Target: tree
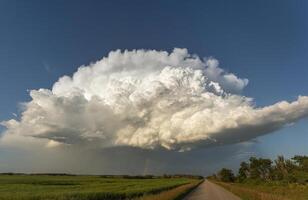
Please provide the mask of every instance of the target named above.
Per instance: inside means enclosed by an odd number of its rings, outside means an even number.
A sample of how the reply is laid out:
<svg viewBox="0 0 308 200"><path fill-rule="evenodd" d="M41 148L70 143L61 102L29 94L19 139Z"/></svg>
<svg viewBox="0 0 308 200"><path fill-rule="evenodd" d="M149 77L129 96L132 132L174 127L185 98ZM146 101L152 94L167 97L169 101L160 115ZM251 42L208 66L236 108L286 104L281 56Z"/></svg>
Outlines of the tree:
<svg viewBox="0 0 308 200"><path fill-rule="evenodd" d="M217 175L215 173L211 175L205 178L213 180L218 180Z"/></svg>
<svg viewBox="0 0 308 200"><path fill-rule="evenodd" d="M235 178L234 174L233 174L232 170L224 168L222 168L218 173L218 177L220 181L227 182L234 182Z"/></svg>
<svg viewBox="0 0 308 200"><path fill-rule="evenodd" d="M272 169L272 162L270 159L266 159L260 158L259 159L255 157L252 157L248 160L250 160L249 169L250 174L250 178L256 179L269 180L270 178L271 173Z"/></svg>
<svg viewBox="0 0 308 200"><path fill-rule="evenodd" d="M287 173L285 165L284 157L282 156L278 156L276 160L275 161L275 179L280 180L282 180L287 174Z"/></svg>
<svg viewBox="0 0 308 200"><path fill-rule="evenodd" d="M274 170L273 177L275 180L289 179L290 176L292 171L295 169L296 169L296 165L290 160L286 160L283 156L278 156L276 160L275 161L274 160L275 164Z"/></svg>
<svg viewBox="0 0 308 200"><path fill-rule="evenodd" d="M273 161L269 159L253 157L250 157L249 162L241 162L237 177L234 176L233 172L229 169L224 168L220 170L217 174L217 180L228 182L235 182L235 177L237 181L242 182L246 179L258 180L256 182L265 181L280 181L284 183L300 183L304 184L308 183L308 156L301 156L297 155L290 159L286 159L282 156L279 156Z"/></svg>
<svg viewBox="0 0 308 200"><path fill-rule="evenodd" d="M298 165L301 170L308 172L308 156L301 156L297 155L293 157L292 160L294 160Z"/></svg>
<svg viewBox="0 0 308 200"><path fill-rule="evenodd" d="M241 182L249 177L250 173L249 172L249 164L245 162L242 162L240 165L240 167L238 173L238 178L240 182Z"/></svg>

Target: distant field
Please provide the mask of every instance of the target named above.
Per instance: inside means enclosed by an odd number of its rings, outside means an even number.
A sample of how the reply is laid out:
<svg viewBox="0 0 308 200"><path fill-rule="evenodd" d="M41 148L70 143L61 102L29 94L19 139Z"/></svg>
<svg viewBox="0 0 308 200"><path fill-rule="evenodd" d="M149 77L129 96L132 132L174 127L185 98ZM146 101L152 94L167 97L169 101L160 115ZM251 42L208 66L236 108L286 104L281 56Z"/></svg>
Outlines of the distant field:
<svg viewBox="0 0 308 200"><path fill-rule="evenodd" d="M164 178L142 179L112 178L106 178L98 176L59 176L37 175L0 175L0 200L37 200L41 199L48 200L101 200L106 199L110 200L115 199L131 199L142 196L151 195L186 184L197 183L199 180L186 178Z"/></svg>
<svg viewBox="0 0 308 200"><path fill-rule="evenodd" d="M294 184L288 184L284 185L280 183L276 183L260 184L259 185L246 183L245 184L239 183L229 183L215 182L217 183L240 197L244 200L308 200L308 185Z"/></svg>

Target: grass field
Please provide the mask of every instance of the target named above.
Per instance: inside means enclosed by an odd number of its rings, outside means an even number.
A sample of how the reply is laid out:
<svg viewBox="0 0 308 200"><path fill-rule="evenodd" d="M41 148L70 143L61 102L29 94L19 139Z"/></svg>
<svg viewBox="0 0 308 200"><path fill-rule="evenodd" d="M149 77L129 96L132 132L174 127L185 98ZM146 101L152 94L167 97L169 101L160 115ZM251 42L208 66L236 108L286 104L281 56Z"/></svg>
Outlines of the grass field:
<svg viewBox="0 0 308 200"><path fill-rule="evenodd" d="M200 181L195 179L181 178L158 178L146 179L108 178L97 176L59 176L37 175L0 175L0 200L38 200L42 199L47 200L100 200L109 199L107 200L117 199L132 199L143 196L156 194L182 185L195 184Z"/></svg>
<svg viewBox="0 0 308 200"><path fill-rule="evenodd" d="M308 185L294 184L283 184L278 182L276 183L266 183L262 184L248 183L242 184L244 183L229 183L215 182L217 183L240 197L244 200L308 200Z"/></svg>

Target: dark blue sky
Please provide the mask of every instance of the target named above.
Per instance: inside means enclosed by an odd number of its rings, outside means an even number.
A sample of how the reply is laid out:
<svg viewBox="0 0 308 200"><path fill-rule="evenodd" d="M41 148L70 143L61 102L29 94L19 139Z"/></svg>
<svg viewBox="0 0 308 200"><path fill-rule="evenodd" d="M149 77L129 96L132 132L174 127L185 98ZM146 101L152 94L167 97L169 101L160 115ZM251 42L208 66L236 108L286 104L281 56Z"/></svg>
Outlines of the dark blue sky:
<svg viewBox="0 0 308 200"><path fill-rule="evenodd" d="M211 1L82 1L25 1L1 0L0 6L0 89L2 93L0 103L0 120L6 120L13 117L12 113L18 113L18 103L30 100L27 89L48 88L62 75L70 75L81 65L95 61L106 55L110 50L119 49L135 49L142 48L147 49L170 50L176 47L183 47L200 56L213 56L219 60L222 68L226 69L240 77L249 79L249 84L242 94L254 98L258 106L268 105L281 100L293 100L299 95L308 95L308 89L308 2L304 0L269 0L250 1L246 0L228 1L215 0ZM304 145L308 142L308 131L307 120L296 125L260 139L264 141L262 149L271 148L273 144L281 146L272 152L295 153L305 151ZM285 152L284 145L288 145L289 152Z"/></svg>

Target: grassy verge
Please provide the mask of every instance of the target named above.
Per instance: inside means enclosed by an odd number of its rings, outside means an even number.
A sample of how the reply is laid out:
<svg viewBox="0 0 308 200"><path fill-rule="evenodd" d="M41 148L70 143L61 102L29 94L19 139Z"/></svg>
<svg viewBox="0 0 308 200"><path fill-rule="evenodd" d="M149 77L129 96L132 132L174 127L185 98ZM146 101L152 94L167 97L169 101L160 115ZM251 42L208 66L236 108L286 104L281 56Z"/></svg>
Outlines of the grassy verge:
<svg viewBox="0 0 308 200"><path fill-rule="evenodd" d="M308 186L306 185L292 184L282 185L278 183L266 184L258 184L260 185L251 184L229 183L215 182L228 190L242 198L244 200L307 200L308 198Z"/></svg>
<svg viewBox="0 0 308 200"><path fill-rule="evenodd" d="M190 192L194 189L201 183L204 181L199 180L201 181L196 181L192 183L183 185L167 191L165 191L155 195L150 195L139 198L136 200L179 200L181 199Z"/></svg>

